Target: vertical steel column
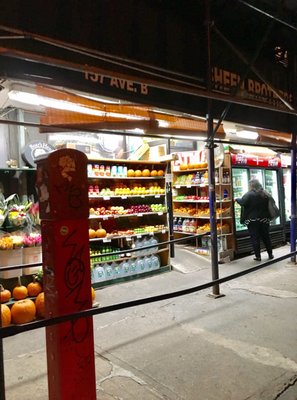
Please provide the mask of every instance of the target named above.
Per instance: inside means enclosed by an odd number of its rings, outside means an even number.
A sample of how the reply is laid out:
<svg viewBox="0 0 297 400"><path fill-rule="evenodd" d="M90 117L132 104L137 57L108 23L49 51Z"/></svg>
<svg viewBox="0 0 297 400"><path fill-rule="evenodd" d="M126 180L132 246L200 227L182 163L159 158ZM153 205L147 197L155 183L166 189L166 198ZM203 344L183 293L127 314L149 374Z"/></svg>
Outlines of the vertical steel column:
<svg viewBox="0 0 297 400"><path fill-rule="evenodd" d="M292 139L291 162L291 211L290 232L290 251L292 252L296 251L296 129L294 126L294 131L292 134ZM296 255L294 255L291 259L291 263L296 263Z"/></svg>
<svg viewBox="0 0 297 400"><path fill-rule="evenodd" d="M166 183L166 195L167 203L168 215L169 235L170 241L174 240L173 223L173 206L172 197L173 199L172 192L172 183L171 164L169 161L167 171L165 185ZM170 243L170 257L173 258L175 257L175 252L174 243ZM167 146L167 152L169 155L171 150L170 143L170 139L168 139ZM169 175L171 175L170 179L168 179Z"/></svg>
<svg viewBox="0 0 297 400"><path fill-rule="evenodd" d="M213 127L212 101L209 97L207 106L208 106L207 124L208 130L208 140L207 144L208 152L208 170L209 192L210 223L211 237L211 256L212 276L212 280L215 280L219 278L218 258L217 233L216 208L215 177L214 148L215 147L213 139L214 136ZM211 50L211 33L210 0L205 0L206 16L206 25L207 47L207 88L210 93L212 86L211 73L212 69ZM216 297L220 297L220 289L219 285L214 285L212 288L212 296Z"/></svg>

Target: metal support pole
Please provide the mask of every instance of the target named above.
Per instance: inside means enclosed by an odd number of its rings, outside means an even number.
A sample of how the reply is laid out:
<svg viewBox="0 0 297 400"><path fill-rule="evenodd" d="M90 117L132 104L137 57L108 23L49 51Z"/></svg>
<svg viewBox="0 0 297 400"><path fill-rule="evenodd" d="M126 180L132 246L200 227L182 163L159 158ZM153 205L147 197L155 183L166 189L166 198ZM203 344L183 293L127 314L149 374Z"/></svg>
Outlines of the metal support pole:
<svg viewBox="0 0 297 400"><path fill-rule="evenodd" d="M208 137L207 145L208 151L208 172L209 194L210 221L211 241L211 257L212 275L212 279L215 280L219 278L218 257L217 234L216 207L215 178L214 147L215 147L213 139L214 135L212 107L212 101L209 97L208 102L208 113L207 117ZM206 13L207 47L207 87L210 92L212 87L211 74L212 69L211 52L211 23L210 0L205 0ZM213 285L211 297L212 296L216 298L221 296L220 293L220 289L219 285Z"/></svg>
<svg viewBox="0 0 297 400"><path fill-rule="evenodd" d="M168 215L169 235L170 241L174 240L173 223L173 206L172 197L173 199L172 192L172 183L171 179L173 178L168 179L169 175L172 176L171 173L171 163L169 162L168 164L166 180L166 195L167 201ZM174 243L170 243L170 257L173 258L175 257L175 250ZM167 148L168 155L170 152L170 139L168 139Z"/></svg>
<svg viewBox="0 0 297 400"><path fill-rule="evenodd" d="M291 211L290 232L290 244L291 252L297 251L296 250L296 130L295 128L292 134L292 139L291 162ZM296 263L296 255L294 255L291 259L291 263Z"/></svg>
<svg viewBox="0 0 297 400"><path fill-rule="evenodd" d="M211 244L211 256L212 276L212 280L219 279L218 256L217 233L216 207L215 177L214 170L214 145L213 141L208 144L208 166L209 188L209 198L210 220ZM220 289L219 285L214 285L212 288L212 296L219 297L220 295ZM212 117L209 116L208 121L208 130L213 129L213 122Z"/></svg>

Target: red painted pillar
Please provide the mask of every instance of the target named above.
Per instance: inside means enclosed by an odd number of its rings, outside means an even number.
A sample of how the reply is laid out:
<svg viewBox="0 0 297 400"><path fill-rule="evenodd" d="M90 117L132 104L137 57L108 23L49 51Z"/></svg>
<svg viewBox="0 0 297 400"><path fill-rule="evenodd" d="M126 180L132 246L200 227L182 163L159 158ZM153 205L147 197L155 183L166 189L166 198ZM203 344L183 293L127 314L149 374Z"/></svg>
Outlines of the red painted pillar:
<svg viewBox="0 0 297 400"><path fill-rule="evenodd" d="M87 158L84 153L70 149L62 149L53 152L37 161L37 175L36 184L39 197L42 237L43 264L46 318L52 317L92 308L89 247L88 224L89 209L88 203ZM93 322L92 316L74 320L46 328L46 335L49 400L96 400L96 388L94 355Z"/></svg>

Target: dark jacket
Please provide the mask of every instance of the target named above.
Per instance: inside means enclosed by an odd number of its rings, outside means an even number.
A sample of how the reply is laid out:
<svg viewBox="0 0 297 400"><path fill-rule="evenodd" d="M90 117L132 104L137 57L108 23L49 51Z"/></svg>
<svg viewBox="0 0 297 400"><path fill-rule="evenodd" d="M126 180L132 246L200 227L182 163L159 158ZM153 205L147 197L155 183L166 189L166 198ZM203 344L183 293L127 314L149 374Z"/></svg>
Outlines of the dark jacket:
<svg viewBox="0 0 297 400"><path fill-rule="evenodd" d="M254 220L269 219L270 217L268 209L268 197L263 190L256 191L252 190L248 192L242 197L236 200L240 205L244 207L243 212L242 220Z"/></svg>

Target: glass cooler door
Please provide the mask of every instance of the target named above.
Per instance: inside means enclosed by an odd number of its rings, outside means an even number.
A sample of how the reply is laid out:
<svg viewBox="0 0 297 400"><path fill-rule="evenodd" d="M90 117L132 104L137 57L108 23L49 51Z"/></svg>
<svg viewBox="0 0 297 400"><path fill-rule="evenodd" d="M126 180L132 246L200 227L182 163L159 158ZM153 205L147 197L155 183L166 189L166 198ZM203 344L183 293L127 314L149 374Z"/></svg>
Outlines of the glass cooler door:
<svg viewBox="0 0 297 400"><path fill-rule="evenodd" d="M248 190L248 169L244 168L233 168L232 171L233 189L233 193L234 199L242 197ZM236 202L234 202L234 206L235 224L236 231L240 231L248 229L246 227L246 226L241 224L240 221L240 217L241 209L240 205Z"/></svg>
<svg viewBox="0 0 297 400"><path fill-rule="evenodd" d="M285 197L284 201L285 205L285 219L286 221L290 221L291 209L291 173L290 169L286 168L287 169L283 169L283 177L284 193Z"/></svg>
<svg viewBox="0 0 297 400"><path fill-rule="evenodd" d="M277 176L277 171L275 170L265 170L264 173L265 180L264 183L264 188L267 192L271 194L271 195L274 199L278 208L280 208L279 201L279 194ZM276 225L280 224L280 218L277 218L275 221L271 222L271 225Z"/></svg>

